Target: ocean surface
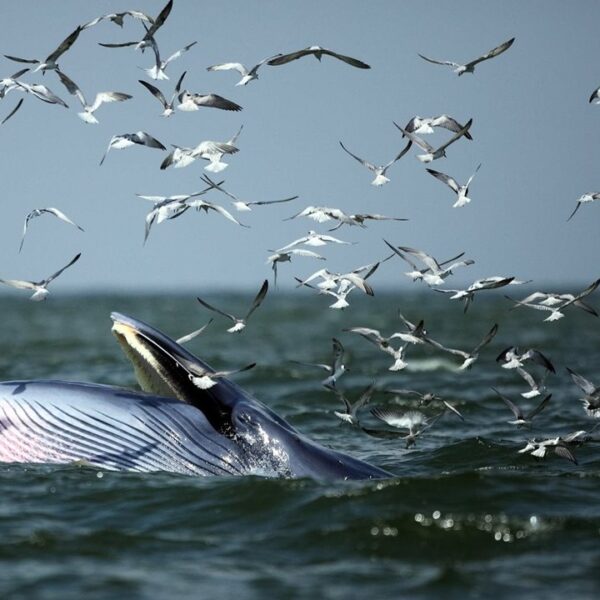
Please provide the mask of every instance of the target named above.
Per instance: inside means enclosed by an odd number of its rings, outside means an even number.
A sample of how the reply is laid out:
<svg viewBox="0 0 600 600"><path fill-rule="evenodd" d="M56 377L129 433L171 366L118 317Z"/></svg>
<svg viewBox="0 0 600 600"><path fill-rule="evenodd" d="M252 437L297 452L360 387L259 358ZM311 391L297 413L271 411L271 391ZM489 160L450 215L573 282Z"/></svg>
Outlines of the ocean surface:
<svg viewBox="0 0 600 600"><path fill-rule="evenodd" d="M328 310L328 299L300 290L293 293L271 292L241 335L226 334L227 322L218 316L205 333L188 344L189 349L217 369L237 368L256 360L257 368L236 377L237 382L311 438L394 472L394 479L374 482L326 482L248 477L184 477L167 473L145 474L107 472L77 465L0 465L0 598L44 599L157 598L415 598L598 598L600 593L600 446L592 443L574 449L579 465L553 455L543 460L517 453L527 439L591 428L595 421L584 413L566 365L600 384L600 320L571 307L558 323L543 323L544 313L520 308L512 311L501 294L482 294L464 316L461 305L437 294L409 291L370 298L353 295L347 311ZM176 338L202 326L212 316L189 295L64 295L57 292L39 305L16 293L0 297L0 380L51 378L104 383L137 388L132 368L110 332L110 311L119 311L146 321ZM407 450L402 439L377 439L339 420L332 414L342 404L319 384L325 373L289 361L329 362L333 335L346 345L349 370L337 384L353 399L374 380L379 389L398 387L438 393L458 407L465 421L447 412ZM390 358L360 337L341 331L352 326L374 327L387 334L400 330L398 310L415 322L422 318L430 336L448 346L470 351L496 322L500 331L470 371L458 372L459 359L427 347L409 347L405 371L389 372ZM503 348L514 345L538 348L552 360L558 372L546 381L553 398L528 431L509 425L512 414L491 389L493 385L528 410L540 400L519 397L527 388L517 374L501 369L494 359ZM395 406L419 410L416 401L377 391L359 416L367 427L384 427L369 413L372 406ZM206 299L227 311L243 315L254 293L205 295ZM438 406L419 409L435 417Z"/></svg>

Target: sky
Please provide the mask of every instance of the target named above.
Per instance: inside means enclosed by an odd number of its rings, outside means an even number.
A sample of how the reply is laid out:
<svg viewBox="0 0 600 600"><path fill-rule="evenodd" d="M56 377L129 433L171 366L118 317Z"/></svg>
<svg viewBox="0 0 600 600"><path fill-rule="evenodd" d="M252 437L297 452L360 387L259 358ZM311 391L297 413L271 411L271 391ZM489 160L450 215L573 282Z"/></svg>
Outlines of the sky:
<svg viewBox="0 0 600 600"><path fill-rule="evenodd" d="M495 274L533 280L544 290L556 285L585 285L600 276L600 203L584 206L570 222L565 222L581 193L600 190L600 106L588 104L589 95L600 83L599 3L593 2L530 1L468 2L247 1L203 2L176 0L171 15L155 36L163 57L196 40L196 46L168 66L169 81L153 83L139 67L151 67L153 56L130 48L106 49L97 43L137 40L144 34L139 21L127 20L122 30L108 21L85 31L58 63L91 101L99 90L131 93L132 100L102 106L96 114L101 123L89 126L75 115L81 109L52 72L23 76L24 82L42 82L69 104L69 110L27 97L20 111L0 129L2 184L0 231L0 277L41 280L82 251L82 259L51 286L55 289L94 291L253 289L272 273L265 263L270 249L282 247L312 229L324 232L329 228L306 219L282 221L308 205L335 206L349 213L376 213L407 218L408 222L370 223L367 229L341 227L334 235L355 245L323 248L327 263L299 257L279 268L279 283L283 289L322 266L343 272L389 255L383 240L422 249L443 260L463 251L476 264L455 274L457 285ZM227 141L243 123L237 154L226 159L230 166L221 174L227 190L248 201L300 196L296 201L234 214L251 228L243 229L218 216L192 212L154 227L147 243L143 246L144 218L152 205L135 196L183 194L202 189L203 160L182 169L159 170L165 152L137 147L111 152L102 167L98 165L112 135L144 130L166 145L193 146L204 140ZM76 27L104 13L134 9L156 16L166 2L162 0L50 1L21 0L3 3L0 54L44 58ZM339 147L340 140L356 154L378 165L390 161L405 144L393 122L403 125L414 115L430 116L448 113L463 123L473 117L472 142L462 139L448 149L448 157L429 165L463 182L483 163L471 187L471 205L453 209L454 193L427 173L413 150L389 169L390 183L378 189L369 184L373 176ZM159 103L137 81L143 78L170 94L182 70L187 70L185 87L194 92L217 93L244 106L240 113L203 109L163 119ZM237 72L206 72L208 65L236 61L250 66L273 54L297 50L315 44L361 59L373 67L362 71L325 56L320 64L311 56L280 67L262 66L258 81L236 88ZM449 68L424 62L417 54L460 62L473 59L513 36L517 40L505 54L479 65L473 75L456 76ZM49 216L32 221L22 253L18 252L24 218L31 209L56 206L85 229L85 234ZM403 289L412 284L402 274L406 267L394 258L373 277L374 288ZM0 119L14 107L20 95L12 91L0 103ZM21 66L1 57L2 76L13 74ZM205 198L234 210L226 197L214 191ZM450 135L443 130L426 139L436 146Z"/></svg>

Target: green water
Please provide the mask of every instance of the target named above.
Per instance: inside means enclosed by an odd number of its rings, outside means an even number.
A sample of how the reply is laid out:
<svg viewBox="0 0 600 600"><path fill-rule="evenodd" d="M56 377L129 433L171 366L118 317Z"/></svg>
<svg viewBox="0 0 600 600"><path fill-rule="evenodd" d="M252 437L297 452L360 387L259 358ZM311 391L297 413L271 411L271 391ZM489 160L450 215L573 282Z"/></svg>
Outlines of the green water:
<svg viewBox="0 0 600 600"><path fill-rule="evenodd" d="M594 425L581 409L578 391L564 369L567 365L599 383L600 331L597 319L574 309L559 323L542 323L543 314L508 310L510 304L499 295L478 299L467 315L445 297L411 294L356 299L343 313L326 310L327 299L282 293L269 295L242 335L225 334L227 323L219 318L188 348L216 368L235 368L256 360L258 367L237 377L236 381L311 438L392 471L398 477L386 482L321 483L310 480L279 480L255 478L193 478L170 475L104 472L77 466L1 465L0 474L0 597L25 599L166 598L546 598L597 598L600 587L600 463L597 444L575 449L579 466L553 456L542 461L516 453L527 437L564 433ZM189 296L56 296L39 305L15 296L1 298L0 380L53 378L136 386L131 368L110 332L109 312L115 310L143 319L176 338L203 325L210 316ZM353 398L374 379L380 387L403 387L436 392L455 403L467 421L446 415L408 451L400 440L375 439L339 421L332 413L339 401L320 386L321 373L292 364L291 359L326 363L334 334L347 346L349 371L338 383ZM397 308L413 321L424 318L430 335L445 344L467 350L473 348L494 322L501 325L497 336L469 372L456 372L457 360L428 348L409 348L407 369L396 374L387 370L392 360L362 338L341 332L344 327L370 326L390 333L398 329ZM496 386L516 401L525 389L519 377L498 367L493 358L510 344L539 348L553 360L558 372L547 381L553 399L528 432L507 424L512 415L489 387ZM249 298L245 295L219 295L206 298L229 311L243 313ZM371 405L399 404L415 409L414 403L376 392ZM368 427L378 426L367 407L360 415ZM532 407L536 399L520 403Z"/></svg>

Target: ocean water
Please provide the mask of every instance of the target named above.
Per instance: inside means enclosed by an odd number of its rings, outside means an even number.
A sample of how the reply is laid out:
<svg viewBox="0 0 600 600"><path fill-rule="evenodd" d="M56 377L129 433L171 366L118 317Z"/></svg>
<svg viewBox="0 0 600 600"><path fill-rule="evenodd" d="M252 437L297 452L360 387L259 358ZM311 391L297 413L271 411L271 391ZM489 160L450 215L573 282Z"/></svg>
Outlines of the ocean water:
<svg viewBox="0 0 600 600"><path fill-rule="evenodd" d="M327 309L327 299L302 293L271 293L240 336L225 333L227 323L218 316L206 332L187 347L216 368L235 368L256 360L258 366L235 380L309 437L394 472L394 479L374 482L323 482L252 477L194 478L163 473L143 474L107 472L77 465L0 465L0 597L29 599L164 598L508 598L597 598L600 590L600 449L593 442L575 450L578 466L553 455L543 460L517 453L527 439L591 428L595 421L584 414L566 365L600 384L600 321L572 307L558 323L543 323L544 313L515 309L499 294L478 298L467 314L445 297L413 292L352 298L352 306L342 313ZM191 295L87 296L55 295L40 305L13 294L1 297L0 380L53 378L136 387L133 371L110 332L110 312L115 310L141 318L176 338L203 325L210 316ZM401 439L376 439L334 417L339 401L321 386L322 373L289 361L328 362L332 335L340 338L347 349L349 370L338 384L353 399L373 380L378 388L397 387L436 392L455 404L466 420L446 414L408 450ZM430 335L447 346L472 349L495 322L499 333L470 371L457 372L458 359L430 348L409 347L407 370L389 372L390 358L360 337L341 331L350 326L369 326L390 333L399 329L398 310L415 322L422 318ZM507 424L512 415L490 387L498 388L527 409L540 399L524 400L518 394L526 389L518 375L500 368L494 359L503 348L512 344L539 349L552 359L558 373L546 381L553 398L528 432ZM243 314L253 293L205 296L224 310ZM409 410L418 408L414 401L376 392L370 406L400 405ZM378 427L367 406L359 415L365 426ZM435 406L422 410L435 416Z"/></svg>

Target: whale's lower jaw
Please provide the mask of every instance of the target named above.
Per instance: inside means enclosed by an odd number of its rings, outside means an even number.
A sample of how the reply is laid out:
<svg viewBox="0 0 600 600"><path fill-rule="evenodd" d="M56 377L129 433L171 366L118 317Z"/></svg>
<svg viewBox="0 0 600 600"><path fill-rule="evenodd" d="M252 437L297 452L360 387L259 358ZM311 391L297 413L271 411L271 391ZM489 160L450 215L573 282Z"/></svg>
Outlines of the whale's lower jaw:
<svg viewBox="0 0 600 600"><path fill-rule="evenodd" d="M271 477L310 477L318 479L362 479L391 477L389 473L363 462L317 445L294 431L280 428L277 423L268 423L229 437L217 431L199 409L179 400L102 385L53 381L19 381L0 383L0 463L80 464L111 471L154 472L161 471L187 475L208 476L257 475ZM260 415L261 410L252 410L253 416Z"/></svg>

